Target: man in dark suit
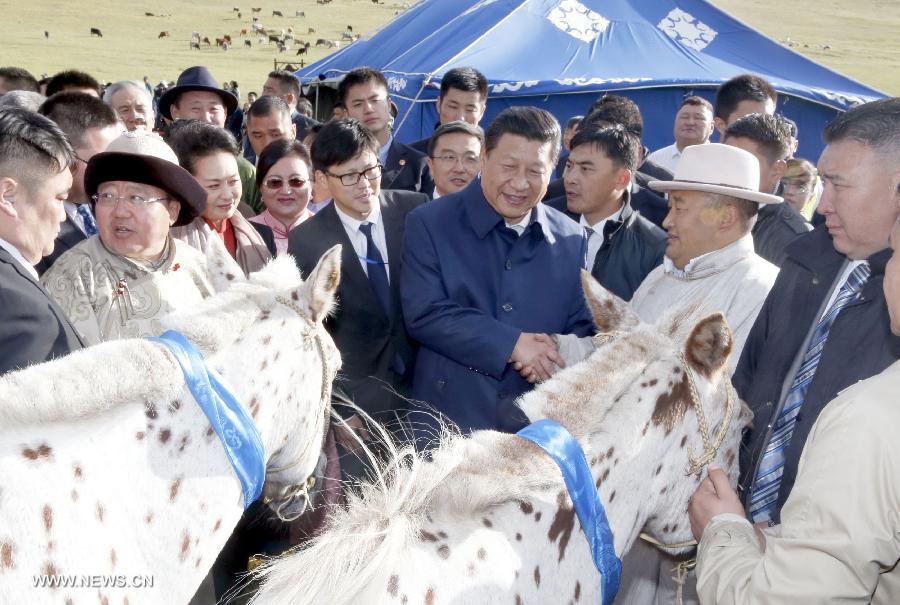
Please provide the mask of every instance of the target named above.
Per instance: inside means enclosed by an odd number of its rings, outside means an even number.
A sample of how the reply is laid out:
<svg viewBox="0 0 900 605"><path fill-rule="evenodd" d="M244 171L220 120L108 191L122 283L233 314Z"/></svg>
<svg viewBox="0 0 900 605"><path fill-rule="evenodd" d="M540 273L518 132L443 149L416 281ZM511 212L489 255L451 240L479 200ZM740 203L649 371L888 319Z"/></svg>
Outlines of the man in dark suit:
<svg viewBox="0 0 900 605"><path fill-rule="evenodd" d="M52 250L59 227L65 216L63 203L72 184L70 166L74 160L74 151L61 130L51 121L43 116L22 109L9 109L0 113L0 374L59 357L82 347L80 339L65 315L40 284L34 266L46 254Z"/></svg>
<svg viewBox="0 0 900 605"><path fill-rule="evenodd" d="M667 243L666 233L646 219L631 207L629 186L638 161L639 143L620 125L597 129L580 129L571 141L571 150L565 172L566 195L549 201L548 205L561 211L580 224L587 234L587 251L583 265L601 285L625 300L629 300L647 275L662 262Z"/></svg>
<svg viewBox="0 0 900 605"><path fill-rule="evenodd" d="M342 356L343 364L338 387L368 415L396 432L407 407L404 395L408 394L414 363L414 347L406 333L399 297L401 247L407 213L428 199L424 194L381 190L377 139L355 119L327 122L317 136L311 150L315 179L330 190L334 201L291 232L288 249L305 275L309 274L325 251L337 244L342 245L342 274L337 296L339 301L335 314L325 322ZM369 435L367 424L353 410L337 408L348 424L365 440ZM359 477L364 468L356 457L344 455L342 461L345 477ZM353 453L358 445L346 431L337 430L339 448Z"/></svg>
<svg viewBox="0 0 900 605"><path fill-rule="evenodd" d="M434 184L427 167L426 154L418 151L396 140L391 131L393 120L391 115L387 81L381 72L366 66L350 71L338 85L338 99L345 105L348 116L357 120L366 128L372 132L379 144L379 149L376 155L383 167L381 177L381 188L421 192L430 195L433 190Z"/></svg>
<svg viewBox="0 0 900 605"><path fill-rule="evenodd" d="M480 429L518 431L528 421L514 401L534 383L546 379L564 364L550 334L590 335L594 330L580 286L580 271L586 248L583 229L558 212L540 203L559 153L560 129L554 117L540 108L515 106L503 111L487 129L481 176L460 192L437 199L411 212L407 221L400 283L404 315L411 336L420 343L413 385L413 399L426 402L465 432ZM427 446L436 426L430 414L410 412L418 446Z"/></svg>
<svg viewBox="0 0 900 605"><path fill-rule="evenodd" d="M855 107L828 124L822 136L827 144L818 164L824 188L817 212L824 214L826 225L799 237L786 247L786 259L747 340L733 380L737 392L754 413L754 421L741 447L739 487L752 522L776 522L794 483L803 446L822 409L843 389L881 372L900 357L900 338L891 334L883 288L885 264L891 255L888 238L900 212L900 98L888 98ZM859 464L879 464L873 460Z"/></svg>
<svg viewBox="0 0 900 605"><path fill-rule="evenodd" d="M459 67L447 71L441 79L440 90L436 103L439 120L435 128L456 121L463 121L477 127L485 112L488 93L488 83L486 77L477 70L471 67ZM431 137L429 136L410 144L412 148L427 155Z"/></svg>
<svg viewBox="0 0 900 605"><path fill-rule="evenodd" d="M113 109L93 96L76 92L62 92L44 102L39 111L52 120L61 128L74 148L76 160L73 169L73 183L64 205L66 217L60 228L52 253L44 257L36 267L39 274L43 274L63 253L97 232L91 201L85 191L84 182L84 173L87 163L95 154L105 151L107 147L124 129Z"/></svg>

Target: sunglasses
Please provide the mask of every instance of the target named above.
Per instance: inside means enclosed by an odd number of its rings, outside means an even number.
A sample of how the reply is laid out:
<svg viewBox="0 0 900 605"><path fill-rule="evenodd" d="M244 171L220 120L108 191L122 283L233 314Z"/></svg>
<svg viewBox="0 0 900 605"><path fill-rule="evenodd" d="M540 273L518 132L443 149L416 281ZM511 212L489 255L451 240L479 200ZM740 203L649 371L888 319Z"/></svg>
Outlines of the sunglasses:
<svg viewBox="0 0 900 605"><path fill-rule="evenodd" d="M263 183L266 188L272 190L279 190L283 188L286 179L279 177L270 177L265 179ZM308 181L298 177L291 177L287 179L288 186L292 189L300 189L305 186Z"/></svg>

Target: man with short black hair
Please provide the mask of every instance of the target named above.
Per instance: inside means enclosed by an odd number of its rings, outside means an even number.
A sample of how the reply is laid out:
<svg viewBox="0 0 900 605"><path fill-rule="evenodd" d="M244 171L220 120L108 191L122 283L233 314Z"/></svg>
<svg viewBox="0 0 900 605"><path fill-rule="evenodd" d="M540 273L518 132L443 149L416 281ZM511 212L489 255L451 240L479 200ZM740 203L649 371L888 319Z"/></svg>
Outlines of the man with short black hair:
<svg viewBox="0 0 900 605"><path fill-rule="evenodd" d="M401 246L408 212L428 199L425 195L403 191L386 191L380 187L382 169L378 159L379 144L372 133L356 120L348 119L325 123L312 143L311 153L316 183L331 192L334 201L290 232L288 249L304 275L308 275L325 251L337 244L342 245L342 266L336 311L325 323L342 355L340 389L367 414L396 432L407 407L406 401L415 357L413 344L407 335L400 304L401 270ZM348 425L366 442L371 441L367 423L351 409L337 409ZM360 457L344 455L341 462L345 479L360 478L367 468ZM352 435L339 427L337 433L340 452L357 452L359 445Z"/></svg>
<svg viewBox="0 0 900 605"><path fill-rule="evenodd" d="M390 111L391 105L386 77L379 71L368 67L361 67L350 71L341 81L338 86L338 98L346 108L348 116L357 120L373 133L380 145L378 157L383 169L381 186L388 189L400 189L431 194L434 185L427 167L427 154L418 151L396 140L392 134L393 118Z"/></svg>
<svg viewBox="0 0 900 605"><path fill-rule="evenodd" d="M620 125L597 129L582 129L577 132L571 142L571 149L564 176L566 195L545 203L565 213L582 226L588 235L587 250L583 265L600 284L624 300L630 300L634 292L652 270L662 262L667 240L665 232L643 217L631 207L630 184L638 162L639 142Z"/></svg>
<svg viewBox="0 0 900 605"><path fill-rule="evenodd" d="M684 148L691 145L708 143L714 128L712 104L704 98L694 95L685 97L675 116L673 131L675 141L672 145L656 150L647 157L649 161L653 162L674 173Z"/></svg>
<svg viewBox="0 0 900 605"><path fill-rule="evenodd" d="M479 126L461 121L454 121L443 124L436 129L429 142L428 153L428 166L435 183L433 199L462 190L477 176L480 167L484 136L483 130Z"/></svg>
<svg viewBox="0 0 900 605"><path fill-rule="evenodd" d="M83 346L78 334L63 312L41 285L34 267L44 255L51 252L60 224L65 218L63 203L72 184L71 164L75 161L74 152L64 133L48 118L26 110L11 108L0 113L0 374L62 356Z"/></svg>
<svg viewBox="0 0 900 605"><path fill-rule="evenodd" d="M282 99L287 105L290 111L290 118L294 127L296 140L302 141L308 133L311 127L318 123L312 116L312 108L308 100L301 98L300 80L293 73L283 70L274 70L269 73L262 90L262 96L276 96ZM299 111L299 104L302 100L308 107L308 113Z"/></svg>
<svg viewBox="0 0 900 605"><path fill-rule="evenodd" d="M411 336L421 344L413 385L413 399L426 402L465 433L482 428L513 432L526 425L526 417L514 403L517 397L564 365L551 334L592 335L593 325L581 290L580 273L585 251L584 233L579 226L555 210L541 203L559 153L560 129L556 119L546 111L532 107L513 106L500 113L486 131L481 175L466 188L410 212L404 241L401 289L404 315ZM430 414L410 412L418 446L426 447L438 426Z"/></svg>
<svg viewBox="0 0 900 605"><path fill-rule="evenodd" d="M45 94L48 97L60 92L79 92L100 98L100 84L94 77L87 73L79 70L72 69L63 71L56 74L48 81Z"/></svg>
<svg viewBox="0 0 900 605"><path fill-rule="evenodd" d="M741 452L739 485L752 522L777 522L795 480L804 443L823 408L843 390L884 370L900 357L900 338L891 334L883 288L885 265L891 255L888 238L900 212L900 98L888 98L860 105L836 117L822 133L826 144L817 168L825 186L817 211L825 216L825 224L800 237L786 248L787 256L779 276L751 332L734 377L735 390L754 412L754 422L745 437Z"/></svg>
<svg viewBox="0 0 900 605"><path fill-rule="evenodd" d="M41 93L37 79L29 72L22 68L10 66L0 68L0 97L11 91L19 90L37 93Z"/></svg>
<svg viewBox="0 0 900 605"><path fill-rule="evenodd" d="M447 71L441 79L440 91L436 103L439 121L436 127L455 121L463 121L477 126L485 113L488 94L488 83L486 77L473 67L458 67ZM426 137L409 145L414 149L423 153L427 153L430 137Z"/></svg>
<svg viewBox="0 0 900 605"><path fill-rule="evenodd" d="M722 84L717 90L714 109L714 124L719 133L721 139L724 139L726 129L736 120L751 113L774 114L777 102L777 93L770 83L763 78L750 74L744 74L735 77Z"/></svg>
<svg viewBox="0 0 900 605"><path fill-rule="evenodd" d="M563 136L560 154L554 173L554 178L562 180L564 173L569 154L571 150L571 140L577 131L584 116L579 115L570 117L567 121L563 131Z"/></svg>
<svg viewBox="0 0 900 605"><path fill-rule="evenodd" d="M265 147L274 140L281 139L296 140L296 126L291 120L291 112L289 106L278 96L262 96L253 103L246 113L246 135L256 157L260 154Z"/></svg>
<svg viewBox="0 0 900 605"><path fill-rule="evenodd" d="M757 113L753 113L739 118L728 126L723 139L723 143L744 149L754 155L760 163L760 178L759 191L766 193L775 193L786 168L786 161L791 152L790 143L791 139L789 124L779 116ZM811 227L799 213L789 204L762 206L752 232L756 253L779 267L785 259L785 247L798 236L809 231Z"/></svg>
<svg viewBox="0 0 900 605"><path fill-rule="evenodd" d="M646 150L641 141L643 133L643 118L637 105L629 99L615 95L605 95L591 105L592 110L579 124L578 129L601 128L619 124L635 138L640 151L637 168L634 172L630 190L632 207L653 223L661 227L668 210L666 201L663 197L652 192L647 186L651 179L671 180L672 174L661 167L643 158ZM561 179L549 185L550 197L560 197L566 190L562 179Z"/></svg>
<svg viewBox="0 0 900 605"><path fill-rule="evenodd" d="M40 112L52 120L65 133L75 152L72 184L64 205L66 217L61 226L52 252L44 257L36 266L38 273L42 274L65 252L83 240L98 233L93 213L91 201L85 189L84 178L86 165L93 156L106 150L107 146L123 131L123 126L113 110L106 104L93 96L78 92L61 92L48 99L40 108Z"/></svg>

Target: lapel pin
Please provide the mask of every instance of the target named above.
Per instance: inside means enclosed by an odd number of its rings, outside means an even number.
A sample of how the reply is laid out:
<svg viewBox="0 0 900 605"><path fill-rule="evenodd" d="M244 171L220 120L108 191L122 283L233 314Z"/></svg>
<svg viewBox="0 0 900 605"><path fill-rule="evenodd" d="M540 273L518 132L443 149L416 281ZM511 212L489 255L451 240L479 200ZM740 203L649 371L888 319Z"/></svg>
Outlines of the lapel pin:
<svg viewBox="0 0 900 605"><path fill-rule="evenodd" d="M404 167L406 162L405 159L400 159L399 162L399 166Z"/></svg>

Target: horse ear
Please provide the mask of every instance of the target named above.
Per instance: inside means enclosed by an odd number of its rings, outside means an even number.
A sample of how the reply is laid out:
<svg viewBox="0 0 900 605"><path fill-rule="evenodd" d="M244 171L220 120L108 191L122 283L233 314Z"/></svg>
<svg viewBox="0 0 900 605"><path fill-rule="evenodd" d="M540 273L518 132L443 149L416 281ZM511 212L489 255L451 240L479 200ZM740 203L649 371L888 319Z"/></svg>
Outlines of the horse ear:
<svg viewBox="0 0 900 605"><path fill-rule="evenodd" d="M311 314L311 319L318 322L330 313L335 302L335 294L340 281L341 259L341 245L336 245L325 252L301 287L302 291L302 298L307 301Z"/></svg>
<svg viewBox="0 0 900 605"><path fill-rule="evenodd" d="M594 279L588 271L582 269L581 274L582 286L586 300L596 326L601 333L617 331L629 331L640 324L640 318L633 310L628 303L607 290Z"/></svg>
<svg viewBox="0 0 900 605"><path fill-rule="evenodd" d="M715 313L700 320L693 328L686 342L685 349L685 357L688 363L694 370L710 379L718 372L725 368L734 343L732 333L723 314Z"/></svg>
<svg viewBox="0 0 900 605"><path fill-rule="evenodd" d="M207 242L206 252L207 258L207 270L212 284L216 292L222 292L226 290L234 283L246 281L245 273L228 252L220 237L216 234L210 233Z"/></svg>

